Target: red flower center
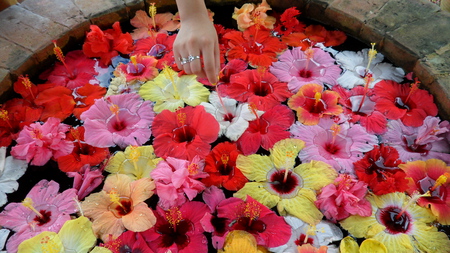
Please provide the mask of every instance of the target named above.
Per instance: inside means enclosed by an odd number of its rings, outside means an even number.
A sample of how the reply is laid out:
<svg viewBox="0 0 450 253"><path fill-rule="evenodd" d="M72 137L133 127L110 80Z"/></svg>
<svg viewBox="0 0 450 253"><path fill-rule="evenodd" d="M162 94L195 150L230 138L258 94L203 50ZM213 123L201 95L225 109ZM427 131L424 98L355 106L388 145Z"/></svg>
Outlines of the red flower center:
<svg viewBox="0 0 450 253"><path fill-rule="evenodd" d="M326 111L327 107L323 100L321 99L317 101L313 98L309 98L304 102L306 102L304 108L308 110L310 113L315 114L320 114Z"/></svg>
<svg viewBox="0 0 450 253"><path fill-rule="evenodd" d="M244 44L243 45L243 49L246 54L254 54L259 55L263 54L263 45L258 43L253 40L250 40L250 41Z"/></svg>
<svg viewBox="0 0 450 253"><path fill-rule="evenodd" d="M300 186L301 180L301 179L290 171L289 170L286 176L286 170L279 170L281 171L277 171L270 176L270 185L273 190L279 194L291 194L295 190L297 186Z"/></svg>
<svg viewBox="0 0 450 253"><path fill-rule="evenodd" d="M417 144L415 143L415 139L411 138L407 138L406 136L402 136L402 139L404 143L406 146L406 150L409 152L422 153L420 154L427 155L429 151L429 149L432 147L428 144L422 144L424 145Z"/></svg>
<svg viewBox="0 0 450 253"><path fill-rule="evenodd" d="M314 241L314 239L310 237L308 237L307 241L306 239L306 243L305 241L306 235L305 234L301 234L300 236L295 242L296 245L301 246L304 244L310 244L312 245Z"/></svg>
<svg viewBox="0 0 450 253"><path fill-rule="evenodd" d="M311 78L312 76L312 72L310 70L302 69L299 72L299 76L303 78Z"/></svg>
<svg viewBox="0 0 450 253"><path fill-rule="evenodd" d="M427 176L422 179L417 181L416 184L419 189L420 189L422 194L428 192L426 191L430 191L431 197L435 199L438 198L442 200L446 200L447 196L447 191L446 187L442 185L435 188L434 190L432 189L436 183L436 180L433 179L428 176Z"/></svg>
<svg viewBox="0 0 450 253"><path fill-rule="evenodd" d="M235 226L235 230L244 230L248 232L253 234L260 233L264 232L266 228L266 224L262 221L261 220L253 219L250 217L240 217L237 221Z"/></svg>
<svg viewBox="0 0 450 253"><path fill-rule="evenodd" d="M410 110L410 107L405 103L403 101L400 97L396 97L395 100L395 106L401 109Z"/></svg>
<svg viewBox="0 0 450 253"><path fill-rule="evenodd" d="M230 113L226 113L228 114L224 115L223 120L226 121L231 122L233 120L234 116L234 115Z"/></svg>
<svg viewBox="0 0 450 253"><path fill-rule="evenodd" d="M339 152L340 151L340 147L339 146L334 144L335 143L326 143L325 146L325 150L331 154L335 154Z"/></svg>
<svg viewBox="0 0 450 253"><path fill-rule="evenodd" d="M32 220L36 221L38 226L41 226L47 223L51 220L51 211L41 210L39 212L42 216L35 215L37 216Z"/></svg>
<svg viewBox="0 0 450 253"><path fill-rule="evenodd" d="M129 213L133 210L132 200L130 198L126 197L120 197L119 202L120 203L111 203L108 208L114 215L115 217L120 218L123 216L127 215Z"/></svg>
<svg viewBox="0 0 450 253"><path fill-rule="evenodd" d="M234 176L234 166L229 163L224 164L224 163L217 161L215 161L219 164L217 164L217 168L220 174L224 176Z"/></svg>
<svg viewBox="0 0 450 253"><path fill-rule="evenodd" d="M265 81L260 81L260 82L249 84L249 90L251 90L255 95L259 96L264 97L268 95L273 93L273 89L272 85L271 85Z"/></svg>
<svg viewBox="0 0 450 253"><path fill-rule="evenodd" d="M173 140L179 143L186 142L190 142L195 139L196 134L196 130L192 127L188 125L184 125L182 126L174 129L173 132Z"/></svg>
<svg viewBox="0 0 450 253"><path fill-rule="evenodd" d="M408 213L406 212L401 213L401 209L397 207L389 206L391 207L386 207L379 210L378 217L379 222L386 227L387 232L391 234L406 233L410 227L411 219Z"/></svg>
<svg viewBox="0 0 450 253"><path fill-rule="evenodd" d="M188 220L180 220L175 226L168 223L161 225L156 228L157 233L161 234L161 248L168 248L174 244L178 245L178 249L182 249L186 247L190 242L190 238L186 233L194 229L192 222Z"/></svg>
<svg viewBox="0 0 450 253"><path fill-rule="evenodd" d="M257 119L259 123L259 129L258 129L261 134L266 134L268 133L268 129L270 125L270 123L266 120L264 118L260 118L259 120Z"/></svg>

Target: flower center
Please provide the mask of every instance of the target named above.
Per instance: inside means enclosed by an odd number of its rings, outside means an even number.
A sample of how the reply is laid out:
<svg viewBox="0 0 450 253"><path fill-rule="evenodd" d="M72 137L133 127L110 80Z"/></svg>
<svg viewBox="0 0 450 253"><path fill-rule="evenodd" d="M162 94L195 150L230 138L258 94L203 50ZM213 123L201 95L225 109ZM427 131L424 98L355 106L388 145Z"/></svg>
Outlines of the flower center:
<svg viewBox="0 0 450 253"><path fill-rule="evenodd" d="M127 64L127 71L128 75L137 76L141 75L145 68L145 66L144 65L140 63L135 63L137 64Z"/></svg>
<svg viewBox="0 0 450 253"><path fill-rule="evenodd" d="M405 103L404 103L400 97L396 97L395 100L395 106L401 109L410 110L410 107Z"/></svg>
<svg viewBox="0 0 450 253"><path fill-rule="evenodd" d="M178 245L178 249L182 249L186 247L190 242L190 238L186 233L194 229L192 222L188 220L181 220L173 225L169 223L161 225L156 228L157 233L162 234L161 247L164 248L168 248L174 244Z"/></svg>
<svg viewBox="0 0 450 253"><path fill-rule="evenodd" d="M310 237L307 238L305 234L301 234L297 240L295 240L295 244L299 246L302 246L304 244L309 244L313 245L314 239Z"/></svg>
<svg viewBox="0 0 450 253"><path fill-rule="evenodd" d="M173 132L173 140L179 143L185 142L189 142L193 141L196 135L196 130L190 126L188 125L184 125L182 126L174 129Z"/></svg>
<svg viewBox="0 0 450 253"><path fill-rule="evenodd" d="M386 207L378 210L377 215L379 222L386 227L387 232L391 234L406 233L410 226L411 218L407 212L402 213L402 209L394 206L389 206L391 207Z"/></svg>
<svg viewBox="0 0 450 253"><path fill-rule="evenodd" d="M431 148L429 144L422 144L424 145L416 144L415 142L415 138L411 138L406 136L402 136L402 139L405 145L406 145L406 149L408 152L412 152L419 153L423 155L427 155L429 151L430 147Z"/></svg>
<svg viewBox="0 0 450 253"><path fill-rule="evenodd" d="M446 187L443 185L437 184L436 180L433 179L428 176L426 176L426 177L416 182L416 183L418 187L421 191L421 193L425 193L429 191L431 195L431 197L440 198L438 199L444 200L446 199L447 191Z"/></svg>
<svg viewBox="0 0 450 253"><path fill-rule="evenodd" d="M259 81L259 82L251 84L250 90L252 90L255 95L259 96L264 97L274 92L273 91L272 85L271 85L265 81Z"/></svg>
<svg viewBox="0 0 450 253"><path fill-rule="evenodd" d="M244 230L248 232L253 234L260 233L264 232L266 228L266 224L262 221L257 219L253 219L250 217L240 217L237 221L235 226L235 230Z"/></svg>
<svg viewBox="0 0 450 253"><path fill-rule="evenodd" d="M147 54L148 56L152 56L156 58L156 59L160 59L161 58L165 55L166 51L166 46L161 44L155 44L149 51Z"/></svg>
<svg viewBox="0 0 450 253"><path fill-rule="evenodd" d="M36 221L38 226L41 226L47 223L51 220L51 211L41 210L38 212L42 215L40 216L38 215L32 220Z"/></svg>
<svg viewBox="0 0 450 253"><path fill-rule="evenodd" d="M269 187L277 194L281 195L285 195L284 197L292 195L296 195L298 188L302 188L302 181L301 177L291 171L282 170L276 170L275 172L270 175L269 182Z"/></svg>
<svg viewBox="0 0 450 253"><path fill-rule="evenodd" d="M259 55L263 54L263 45L257 42L252 39L250 39L250 41L243 45L243 49L246 54L255 54Z"/></svg>
<svg viewBox="0 0 450 253"><path fill-rule="evenodd" d="M299 76L303 78L311 78L312 76L312 72L310 70L302 69L299 72Z"/></svg>
<svg viewBox="0 0 450 253"><path fill-rule="evenodd" d="M128 213L132 212L133 208L131 199L127 197L118 197L115 201L108 206L109 211L111 211L114 215L115 217L120 218L123 216L127 215Z"/></svg>
<svg viewBox="0 0 450 253"><path fill-rule="evenodd" d="M230 113L228 113L224 115L223 118L224 121L232 122L232 121L234 117L234 115Z"/></svg>

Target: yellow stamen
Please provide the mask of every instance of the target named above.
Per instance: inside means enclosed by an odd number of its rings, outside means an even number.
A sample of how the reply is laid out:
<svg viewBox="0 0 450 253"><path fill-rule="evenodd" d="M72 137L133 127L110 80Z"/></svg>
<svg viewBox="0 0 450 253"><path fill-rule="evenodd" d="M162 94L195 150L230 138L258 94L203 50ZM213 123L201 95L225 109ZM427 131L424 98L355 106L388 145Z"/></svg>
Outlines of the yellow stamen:
<svg viewBox="0 0 450 253"><path fill-rule="evenodd" d="M259 119L258 113L257 112L257 108L256 104L252 103L249 103L248 107L250 111L254 114L257 119Z"/></svg>
<svg viewBox="0 0 450 253"><path fill-rule="evenodd" d="M310 47L306 49L304 53L305 53L306 59L305 70L308 70L309 64L309 63L313 57L314 55L314 51L311 45Z"/></svg>
<svg viewBox="0 0 450 253"><path fill-rule="evenodd" d="M139 168L139 165L138 167L137 163L141 155L141 153L139 151L137 146L133 146L129 148L131 149L131 151L129 155L129 159L132 163L136 171L137 170L138 172Z"/></svg>
<svg viewBox="0 0 450 253"><path fill-rule="evenodd" d="M149 8L149 14L152 19L153 25L153 29L157 30L156 29L156 25L155 18L157 11L157 7L156 9L155 3L151 3L150 7Z"/></svg>
<svg viewBox="0 0 450 253"><path fill-rule="evenodd" d="M58 247L57 243L52 239L51 239L47 236L46 236L42 238L40 242L41 246L41 252L50 253L56 253L60 252L60 247Z"/></svg>
<svg viewBox="0 0 450 253"><path fill-rule="evenodd" d="M369 68L371 64L371 63L377 54L378 53L374 48L376 44L377 43L371 43L372 48L368 51L368 55L369 59L368 64L366 68L366 75L367 73Z"/></svg>
<svg viewBox="0 0 450 253"><path fill-rule="evenodd" d="M135 67L137 67L137 63L138 65L136 58L136 56L134 55L130 57L130 60Z"/></svg>
<svg viewBox="0 0 450 253"><path fill-rule="evenodd" d="M71 77L74 77L73 73L70 68L66 64L64 55L60 47L58 46L57 45L55 40L52 41L54 45L54 50L53 48L54 53L59 61L63 64L66 69L68 73Z"/></svg>
<svg viewBox="0 0 450 253"><path fill-rule="evenodd" d="M321 95L323 95L319 92L316 92L314 96L315 100L315 106L318 106L316 105L320 102L321 98Z"/></svg>
<svg viewBox="0 0 450 253"><path fill-rule="evenodd" d="M443 175L439 176L434 185L430 190L431 192L433 191L440 186L441 186L447 182L449 177L450 177L450 173L446 172Z"/></svg>
<svg viewBox="0 0 450 253"><path fill-rule="evenodd" d="M198 174L199 170L200 169L198 164L196 163L191 163L190 165L189 163L188 170L190 175L194 175Z"/></svg>
<svg viewBox="0 0 450 253"><path fill-rule="evenodd" d="M227 154L222 154L221 156L221 160L224 165L228 165L227 164L229 160L229 155Z"/></svg>
<svg viewBox="0 0 450 253"><path fill-rule="evenodd" d="M31 88L32 86L32 84L29 78L27 77L29 76L21 76L20 75L19 80L21 80L22 86L23 84L25 88L29 90L33 99L35 99L35 97L33 93Z"/></svg>
<svg viewBox="0 0 450 253"><path fill-rule="evenodd" d="M37 215L41 218L44 216L37 210L33 207L33 203L32 199L27 197L28 198L26 198L22 201L22 205L31 210Z"/></svg>
<svg viewBox="0 0 450 253"><path fill-rule="evenodd" d="M0 119L5 120L3 121L7 121L9 120L8 111L4 110L0 110Z"/></svg>
<svg viewBox="0 0 450 253"><path fill-rule="evenodd" d="M417 77L416 79L415 77L415 82L411 84L410 92L409 93L407 97L404 102L406 104L409 99L411 95L419 89L420 82Z"/></svg>
<svg viewBox="0 0 450 253"><path fill-rule="evenodd" d="M182 214L181 211L179 211L178 207L173 207L169 209L167 213L166 211L166 219L170 225L171 224L175 229L178 223L183 220Z"/></svg>
<svg viewBox="0 0 450 253"><path fill-rule="evenodd" d="M184 125L186 121L186 113L178 111L177 112L177 119L180 125Z"/></svg>
<svg viewBox="0 0 450 253"><path fill-rule="evenodd" d="M120 201L120 197L116 190L114 189L109 192L110 202L111 200L111 202L116 204L123 208L124 210L125 208Z"/></svg>
<svg viewBox="0 0 450 253"><path fill-rule="evenodd" d="M180 98L177 86L176 87L176 82L173 71L170 66L168 66L166 65L163 69L162 71L165 77L170 80L171 83L174 90L174 94L173 94L175 99L179 99Z"/></svg>
<svg viewBox="0 0 450 253"><path fill-rule="evenodd" d="M407 204L403 206L401 212L396 215L396 217L397 219L401 217L401 215L405 212L407 208L417 201L419 198L424 197L429 197L431 196L430 191L425 192L427 193L422 194L421 195L418 191L414 192L410 199L407 203Z"/></svg>
<svg viewBox="0 0 450 253"><path fill-rule="evenodd" d="M336 137L340 132L341 128L340 125L336 124L333 124L330 128L330 129L332 132L332 143L334 144Z"/></svg>

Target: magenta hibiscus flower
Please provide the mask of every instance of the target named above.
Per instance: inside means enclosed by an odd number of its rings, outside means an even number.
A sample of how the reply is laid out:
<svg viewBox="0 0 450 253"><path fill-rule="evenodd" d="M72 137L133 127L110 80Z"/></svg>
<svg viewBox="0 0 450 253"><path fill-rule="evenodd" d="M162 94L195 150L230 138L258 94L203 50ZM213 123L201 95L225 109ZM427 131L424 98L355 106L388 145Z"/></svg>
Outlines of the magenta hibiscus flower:
<svg viewBox="0 0 450 253"><path fill-rule="evenodd" d="M150 101L143 101L138 94L132 93L124 94L110 96L105 98L99 99L86 111L81 114L80 118L84 121L85 133L85 142L90 145L97 147L110 147L117 145L122 149L129 145L140 146L149 140L151 133L150 127L154 117L154 112Z"/></svg>
<svg viewBox="0 0 450 253"><path fill-rule="evenodd" d="M203 158L209 154L211 147L210 143L214 142L218 138L218 134L220 129L218 122L212 115L206 112L203 106L198 106L194 107L188 106L173 112L168 110L164 110L156 116L152 126L154 137L153 146L155 150L155 154L159 157L166 158L170 156L175 158L191 160L196 156Z"/></svg>
<svg viewBox="0 0 450 253"><path fill-rule="evenodd" d="M37 183L30 191L22 203L12 203L8 204L0 215L0 226L8 228L16 232L7 242L7 252L17 252L17 248L20 243L25 240L33 237L44 231L49 231L58 232L64 223L71 219L70 214L75 213L77 209L74 201L77 197L75 189L69 189L59 194L59 184L53 181L48 181L44 179Z"/></svg>
<svg viewBox="0 0 450 253"><path fill-rule="evenodd" d="M329 85L335 85L338 77L340 76L341 70L339 66L335 64L335 60L326 52L319 48L310 48L303 52L299 46L290 50L288 50L278 57L278 62L273 63L269 70L282 82L288 82L288 87L290 91L296 93L299 89L302 86L309 83L314 83L322 85L325 83Z"/></svg>
<svg viewBox="0 0 450 253"><path fill-rule="evenodd" d="M373 149L374 145L378 144L377 137L366 132L364 128L357 124L350 124L346 122L339 125L335 123L332 119L322 119L318 125L311 126L307 126L300 123L297 123L291 127L291 132L294 138L302 139L305 143L305 148L299 154L299 158L304 162L309 162L313 160L322 161L327 163L334 167L339 172L353 173L353 162L355 162L363 156L363 152L367 152Z"/></svg>

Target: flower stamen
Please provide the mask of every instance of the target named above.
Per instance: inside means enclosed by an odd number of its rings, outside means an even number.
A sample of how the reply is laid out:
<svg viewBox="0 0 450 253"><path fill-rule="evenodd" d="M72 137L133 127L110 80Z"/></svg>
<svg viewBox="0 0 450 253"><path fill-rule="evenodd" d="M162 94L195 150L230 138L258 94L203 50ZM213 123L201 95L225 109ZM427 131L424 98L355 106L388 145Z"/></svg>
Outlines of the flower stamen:
<svg viewBox="0 0 450 253"><path fill-rule="evenodd" d="M22 202L22 205L31 210L40 218L43 218L43 215L37 210L33 207L33 200L30 198L29 197L25 198Z"/></svg>
<svg viewBox="0 0 450 253"><path fill-rule="evenodd" d="M56 45L56 40L53 40L54 47L53 51L57 58L63 65L66 69L68 73L70 78L74 78L75 77L72 71L68 66L65 61L65 58L63 53L60 47Z"/></svg>
<svg viewBox="0 0 450 253"><path fill-rule="evenodd" d="M430 192L434 191L434 190L440 186L441 186L447 182L450 177L450 173L446 172L443 175L439 176L435 183L433 187L430 188Z"/></svg>

